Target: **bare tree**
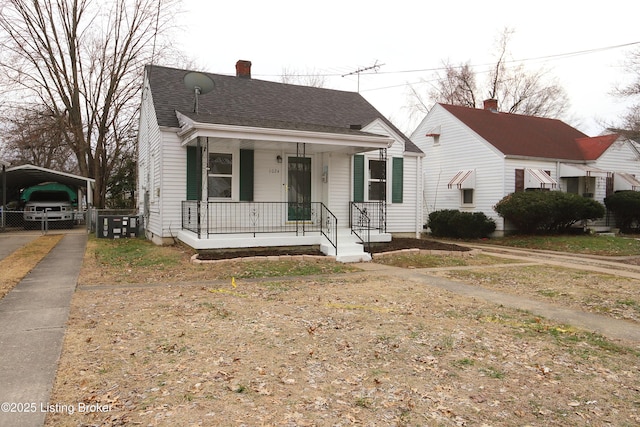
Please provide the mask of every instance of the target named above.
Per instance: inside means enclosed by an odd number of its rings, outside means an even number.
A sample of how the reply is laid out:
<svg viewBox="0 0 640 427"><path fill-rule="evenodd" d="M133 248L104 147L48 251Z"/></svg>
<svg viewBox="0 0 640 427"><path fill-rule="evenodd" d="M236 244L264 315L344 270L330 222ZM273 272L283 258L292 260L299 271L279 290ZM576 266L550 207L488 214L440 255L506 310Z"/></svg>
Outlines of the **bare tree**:
<svg viewBox="0 0 640 427"><path fill-rule="evenodd" d="M4 133L11 136L5 139L3 154L4 159L15 165L30 164L71 173L77 173L77 166L72 151L64 142L63 132L65 128L50 111L23 111L19 116L11 118L5 118L3 123Z"/></svg>
<svg viewBox="0 0 640 427"><path fill-rule="evenodd" d="M137 122L136 117L143 66L153 61L168 45L162 37L170 27L176 0L123 0L108 2L93 2L89 0L5 0L0 13L0 83L13 93L11 108L30 109L41 105L59 121L62 139L74 153L80 174L94 178L96 183L94 201L97 206L103 206L109 177L121 154L129 149Z"/></svg>
<svg viewBox="0 0 640 427"><path fill-rule="evenodd" d="M474 108L477 104L476 96L477 90L476 78L470 64L468 62L457 67L449 63L444 63L445 72L443 77L436 86L433 86L429 93L430 98L434 99L438 99L445 103L470 107Z"/></svg>
<svg viewBox="0 0 640 427"><path fill-rule="evenodd" d="M302 85L303 86L309 86L313 87L324 88L326 84L326 80L324 76L314 70L309 70L302 72L295 70L291 70L287 68L282 69L281 81L282 83Z"/></svg>
<svg viewBox="0 0 640 427"><path fill-rule="evenodd" d="M508 42L514 31L506 28L498 39L496 50L496 62L489 71L485 86L477 85L477 74L469 62L455 66L449 62L445 62L442 70L434 76L435 82L427 92L427 96L430 105L437 102L478 108L483 100L488 98L497 100L501 111L544 117L560 117L564 115L569 105L568 96L561 86L543 70L533 71L527 71L522 64L510 67L509 63ZM426 105L425 99L421 99L420 103L415 103L415 98L419 95L416 89L412 88L412 96L414 105Z"/></svg>
<svg viewBox="0 0 640 427"><path fill-rule="evenodd" d="M615 89L614 94L622 98L630 100L631 104L626 114L622 119L622 123L616 126L618 132L622 133L628 137L636 140L640 140L640 47L630 52L624 63L624 69L631 77L631 82L625 86L619 87Z"/></svg>

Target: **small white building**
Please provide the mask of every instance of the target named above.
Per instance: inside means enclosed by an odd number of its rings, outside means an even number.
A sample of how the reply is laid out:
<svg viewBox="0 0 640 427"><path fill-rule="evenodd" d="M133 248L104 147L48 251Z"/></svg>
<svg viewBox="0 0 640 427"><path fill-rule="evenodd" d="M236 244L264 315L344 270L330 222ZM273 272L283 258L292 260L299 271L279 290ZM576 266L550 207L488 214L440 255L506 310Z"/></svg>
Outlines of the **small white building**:
<svg viewBox="0 0 640 427"><path fill-rule="evenodd" d="M326 253L346 262L371 259L363 250L362 242L391 240L391 233L420 234L422 213L418 195L422 193L422 152L388 120L357 93L263 81L251 78L251 61L237 61L235 75L210 74L149 65L145 72L138 143L139 206L145 217L146 236L158 244L179 240L197 249L215 249L252 247L318 245Z"/></svg>
<svg viewBox="0 0 640 427"><path fill-rule="evenodd" d="M486 100L484 110L436 103L413 133L411 139L425 153L424 172L424 224L430 212L451 208L471 212L482 212L497 222L496 235L512 228L493 209L496 203L514 191L555 190L576 193L603 202L605 197L615 191L626 189L640 190L640 183L636 178L640 173L640 154L633 142L614 134L590 137L559 120L498 112L496 100ZM602 230L611 227L613 219L608 216L590 226Z"/></svg>

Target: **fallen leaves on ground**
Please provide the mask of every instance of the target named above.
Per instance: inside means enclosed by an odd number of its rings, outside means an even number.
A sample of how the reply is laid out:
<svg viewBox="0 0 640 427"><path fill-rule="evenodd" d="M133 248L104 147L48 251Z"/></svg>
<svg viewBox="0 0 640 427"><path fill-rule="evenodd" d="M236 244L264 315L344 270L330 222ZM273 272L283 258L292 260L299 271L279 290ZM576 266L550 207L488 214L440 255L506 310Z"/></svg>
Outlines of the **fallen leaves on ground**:
<svg viewBox="0 0 640 427"><path fill-rule="evenodd" d="M425 284L408 283L393 276L352 276L247 282L236 277L236 285L165 285L101 288L81 287L74 296L64 348L51 402L62 403L84 402L110 406L108 413L48 414L46 426L109 425L225 425L317 426L380 425L512 426L529 425L632 425L640 422L637 392L640 387L638 353L623 345L602 346L594 336L526 313L456 295Z"/></svg>

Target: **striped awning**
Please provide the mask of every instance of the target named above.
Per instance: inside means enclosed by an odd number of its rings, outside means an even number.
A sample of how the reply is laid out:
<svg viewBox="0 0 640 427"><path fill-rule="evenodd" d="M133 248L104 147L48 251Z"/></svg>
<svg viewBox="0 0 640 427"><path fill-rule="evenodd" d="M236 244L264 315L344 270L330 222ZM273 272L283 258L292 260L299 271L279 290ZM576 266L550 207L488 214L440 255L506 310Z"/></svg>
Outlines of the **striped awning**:
<svg viewBox="0 0 640 427"><path fill-rule="evenodd" d="M539 169L527 168L525 171L525 188L530 188L551 189L556 188L557 182L548 174L543 170Z"/></svg>
<svg viewBox="0 0 640 427"><path fill-rule="evenodd" d="M467 189L475 189L475 170L473 169L471 170L462 170L457 172L452 179L448 182L448 188Z"/></svg>
<svg viewBox="0 0 640 427"><path fill-rule="evenodd" d="M615 172L614 175L614 191L629 190L636 191L640 191L640 180L633 175L629 173L623 173Z"/></svg>
<svg viewBox="0 0 640 427"><path fill-rule="evenodd" d="M611 172L606 171L586 164L578 164L560 163L560 177L579 177L583 176L590 177L605 177L611 176Z"/></svg>

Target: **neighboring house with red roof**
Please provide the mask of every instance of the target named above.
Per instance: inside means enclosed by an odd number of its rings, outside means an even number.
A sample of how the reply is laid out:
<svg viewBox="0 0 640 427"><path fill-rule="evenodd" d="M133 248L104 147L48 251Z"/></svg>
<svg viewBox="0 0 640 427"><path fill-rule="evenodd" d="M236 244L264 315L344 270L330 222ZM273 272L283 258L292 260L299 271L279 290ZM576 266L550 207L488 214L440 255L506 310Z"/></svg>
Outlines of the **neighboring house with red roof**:
<svg viewBox="0 0 640 427"><path fill-rule="evenodd" d="M612 192L625 189L640 190L640 183L635 177L640 175L640 155L634 143L615 134L591 137L559 120L498 112L496 100L487 100L483 109L477 109L436 103L410 137L425 154L424 169L424 223L428 218L429 213L437 210L450 209L473 212L483 212L497 222L497 235L511 228L493 210L494 205L505 196L515 191L556 190L581 194L601 202ZM612 226L608 217L589 225L602 231Z"/></svg>
<svg viewBox="0 0 640 427"><path fill-rule="evenodd" d="M139 206L145 217L145 236L159 244L177 239L197 249L220 249L277 246L316 246L341 261L358 261L371 259L363 248L362 242L391 240L392 233L419 234L422 228L421 177L422 151L358 93L264 81L252 78L250 61L237 61L235 75L210 74L157 66L147 66L145 72L138 141Z"/></svg>

